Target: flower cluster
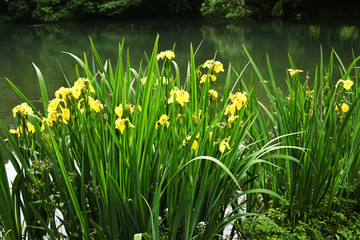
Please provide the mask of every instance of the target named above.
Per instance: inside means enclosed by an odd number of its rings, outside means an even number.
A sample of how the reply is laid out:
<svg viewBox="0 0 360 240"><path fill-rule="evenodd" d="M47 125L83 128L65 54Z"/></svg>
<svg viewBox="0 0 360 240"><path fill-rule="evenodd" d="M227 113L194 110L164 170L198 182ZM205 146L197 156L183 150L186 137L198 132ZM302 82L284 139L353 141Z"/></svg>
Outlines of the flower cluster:
<svg viewBox="0 0 360 240"><path fill-rule="evenodd" d="M43 122L46 122L49 126L53 126L53 124L59 121L59 122L63 122L67 125L70 118L70 111L67 107L66 101L62 99L58 98L54 98L56 99L51 100L48 106L48 110L47 108L48 113L48 117L43 119Z"/></svg>
<svg viewBox="0 0 360 240"><path fill-rule="evenodd" d="M246 106L247 98L247 97L246 93L236 92L238 93L232 94L230 95L230 99L232 103L225 109L225 113L224 114L226 115L230 113L231 116L234 116L237 109L239 111L244 106Z"/></svg>
<svg viewBox="0 0 360 240"><path fill-rule="evenodd" d="M223 64L220 61L208 60L204 63L203 68L206 68L211 69L209 70L216 72L214 73L224 72Z"/></svg>
<svg viewBox="0 0 360 240"><path fill-rule="evenodd" d="M19 115L19 116L23 117L27 117L27 115L32 115L33 113L33 111L31 107L24 103L20 105L17 105L17 106L13 108L12 113L13 111L13 117L15 117Z"/></svg>
<svg viewBox="0 0 360 240"><path fill-rule="evenodd" d="M168 100L168 104L174 103L173 102L175 97L176 102L180 104L182 106L184 106L185 103L189 102L189 93L181 88L182 89L178 89L177 87L174 87L174 89L170 91L170 96Z"/></svg>
<svg viewBox="0 0 360 240"><path fill-rule="evenodd" d="M246 106L247 98L247 97L246 93L236 92L238 93L232 94L230 95L229 99L231 100L231 104L227 106L225 110L224 115L226 115L230 114L229 118L228 119L228 124L229 128L231 128L233 123L240 117L237 115L235 115L236 111L240 111L242 108Z"/></svg>
<svg viewBox="0 0 360 240"><path fill-rule="evenodd" d="M115 128L116 128L121 132L119 133L123 134L126 128L126 124L127 125L130 127L134 127L131 123L128 117L124 118L123 119L124 110L122 104L121 104L115 108L115 113L118 117L116 121L115 122ZM129 104L127 104L125 108L125 110L132 114L135 110L135 106L133 106ZM139 109L140 111L140 108Z"/></svg>
<svg viewBox="0 0 360 240"><path fill-rule="evenodd" d="M203 68L207 68L210 69L210 73L201 75L201 74L200 70L199 72L201 76L200 79L200 84L203 83L205 83L209 78L212 82L216 81L217 78L217 74L220 72L224 72L223 65L220 61L208 60L203 64Z"/></svg>
<svg viewBox="0 0 360 240"><path fill-rule="evenodd" d="M63 100L66 100L68 98L72 98L79 99L82 93L86 93L85 94L89 91L92 93L95 93L95 91L91 84L89 79L81 78L79 78L74 84L72 88L68 88L62 87L58 89L55 93L55 97L58 98L61 96ZM87 89L88 87L89 89L89 90Z"/></svg>
<svg viewBox="0 0 360 240"><path fill-rule="evenodd" d="M30 133L33 133L31 134L35 133L35 129L34 125L33 125L28 121L25 122L25 123L27 131ZM19 137L20 135L23 131L23 130L22 126L18 126L17 129L10 129L9 132L13 134L17 134Z"/></svg>
<svg viewBox="0 0 360 240"><path fill-rule="evenodd" d="M218 92L217 91L213 89L209 89L209 95L212 99L216 100L218 97Z"/></svg>
<svg viewBox="0 0 360 240"><path fill-rule="evenodd" d="M159 125L157 124L163 125L167 124L166 125L168 128L170 123L169 121L169 117L165 114L164 113L156 123L155 125L155 129L158 129L159 127Z"/></svg>
<svg viewBox="0 0 360 240"><path fill-rule="evenodd" d="M343 83L342 84L343 88L348 91L350 90L353 85L353 81L349 79L347 80L339 79L335 86L335 88L338 88L339 84ZM336 104L335 110L338 111L340 106L340 108L344 113L348 112L350 108L349 108L348 104L347 104L341 100L342 102L341 106L338 104ZM341 90L340 95L342 95L342 91Z"/></svg>
<svg viewBox="0 0 360 240"><path fill-rule="evenodd" d="M170 50L165 50L167 51L163 51L158 54L156 58L157 58L158 62L161 59L165 59L165 58L169 60L173 59L174 57L175 59L175 54L174 52Z"/></svg>
<svg viewBox="0 0 360 240"><path fill-rule="evenodd" d="M53 126L55 122L56 123L61 122L68 124L71 114L72 103L77 102L77 107L81 113L85 113L84 112L87 106L90 111L94 111L97 113L104 109L104 106L100 102L89 95L88 93L95 94L95 91L91 84L89 79L79 78L74 84L72 88L60 87L55 93L56 98L51 100L48 106L47 110L48 114L46 118L43 119L43 123L46 122L49 126ZM73 108L72 111L76 111ZM44 129L44 126L41 127Z"/></svg>
<svg viewBox="0 0 360 240"><path fill-rule="evenodd" d="M205 83L207 79L211 79L213 82L216 81L216 76L212 74L205 74L203 75L202 75L200 79L200 83Z"/></svg>
<svg viewBox="0 0 360 240"><path fill-rule="evenodd" d="M70 124L71 115L78 111L82 114L86 111L89 112L93 111L98 113L104 109L103 104L97 99L93 99L96 95L95 91L90 82L90 80L83 78L79 78L71 88L61 87L55 92L55 98L49 101L47 108L47 116L42 119L41 124L42 122L41 128L42 132L45 128L45 123L51 127L58 123ZM15 130L14 128L10 130L11 133L20 135L23 131L24 125L29 133L35 133L35 126L30 123L27 119L27 115L33 115L33 111L32 108L25 104L14 107L13 112L14 117L19 117L20 121L19 127Z"/></svg>
<svg viewBox="0 0 360 240"><path fill-rule="evenodd" d="M61 124L65 124L70 127L82 125L77 122L82 119L91 121L102 113L103 119L108 119L105 113L105 106L97 99L97 95L89 79L85 78L80 78L70 87L60 87L55 93L55 98L49 101L46 111L47 115L39 122L42 132L46 126L52 127L56 126L61 127ZM164 87L162 94L164 94L164 112L155 123L155 130L170 128L170 117L175 116L181 125L186 127L183 129L177 129L180 138L183 138L183 145L187 146L193 135L187 128L188 124L195 126L201 123L203 117L207 117L211 115L202 114L203 110L196 108L192 114L192 108L187 107L183 108L186 104L190 102L190 96L188 92L182 88L178 87L170 80L174 78L171 73L171 68L166 63L162 73L154 79L156 85L169 85L172 87ZM119 135L123 135L127 129L135 128L133 122L135 118L134 114L136 106L125 103L120 104L108 109L113 109L114 119L113 126L119 131ZM226 109L226 114L230 114L228 118L228 125L230 128L239 117L234 114L246 104L247 98L245 93L237 93L230 96L231 103ZM218 73L224 71L222 63L218 61L208 60L203 65L204 68L210 68L209 74L201 75L200 70L201 84L211 78L211 82L216 81ZM221 153L230 148L229 141L230 137L227 137L226 124L222 123L220 127L221 131L215 131L216 135L215 143ZM15 107L13 110L14 117L19 116L25 119L29 115L33 114L32 108L24 104ZM15 130L11 130L12 133L20 135L26 127L28 132L35 132L35 128L30 122L26 121ZM176 56L172 51L168 50L158 54L157 59L170 60ZM210 99L209 104L213 101L217 101L219 94L215 89L208 89L206 93ZM200 131L193 138L190 146L192 150L197 151L199 147L200 135ZM144 77L140 79L142 85L146 85L148 78ZM213 132L209 133L209 141L211 139ZM173 108L169 104L172 104L177 107ZM137 106L140 113L141 107ZM157 92L157 87L153 89Z"/></svg>
<svg viewBox="0 0 360 240"><path fill-rule="evenodd" d="M287 70L291 76L292 77L293 77L297 74L303 72L303 70L295 69L287 69Z"/></svg>
<svg viewBox="0 0 360 240"><path fill-rule="evenodd" d="M31 133L35 133L35 129L34 125L29 122L28 119L28 115L33 115L34 112L33 111L31 107L24 103L20 105L18 105L12 109L13 114L14 118L17 117L19 117L18 127L15 129L9 129L10 133L19 135L23 132L23 128L22 125L25 125L28 132Z"/></svg>

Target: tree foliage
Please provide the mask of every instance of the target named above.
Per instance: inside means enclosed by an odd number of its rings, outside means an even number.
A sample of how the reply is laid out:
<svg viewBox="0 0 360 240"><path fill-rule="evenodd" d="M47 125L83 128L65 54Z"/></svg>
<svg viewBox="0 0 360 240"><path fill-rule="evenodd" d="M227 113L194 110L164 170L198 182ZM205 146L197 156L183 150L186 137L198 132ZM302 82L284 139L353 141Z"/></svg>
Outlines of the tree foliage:
<svg viewBox="0 0 360 240"><path fill-rule="evenodd" d="M122 13L132 6L139 6L141 2L141 0L120 0L116 1L109 1L102 4L98 6L100 14L101 13L103 13L109 16L118 15Z"/></svg>
<svg viewBox="0 0 360 240"><path fill-rule="evenodd" d="M301 0L270 0L266 1L254 0L205 0L202 5L201 11L203 15L208 16L220 16L228 18L234 18L248 16L267 16L280 17L284 16L297 8Z"/></svg>
<svg viewBox="0 0 360 240"><path fill-rule="evenodd" d="M199 12L202 0L196 0L192 1L188 0L96 0L38 0L1 0L0 3L1 9L0 14L7 14L16 20L55 21L67 20L68 19L112 17L155 17L153 16L164 17L186 15L199 15Z"/></svg>
<svg viewBox="0 0 360 240"><path fill-rule="evenodd" d="M267 17L286 17L301 14L309 16L356 16L360 9L360 2L353 0L345 0L341 2L334 0L320 0L316 1L306 0L269 0L265 1L261 0L89 0L0 0L0 16L7 16L17 20L56 21L84 18L82 19L111 17L134 18L184 17L195 16L237 18L246 16Z"/></svg>
<svg viewBox="0 0 360 240"><path fill-rule="evenodd" d="M227 18L231 18L244 16L250 14L250 11L247 10L245 5L245 1L243 0L229 0L231 1L225 0L205 0L202 4L201 11L204 16L224 16Z"/></svg>

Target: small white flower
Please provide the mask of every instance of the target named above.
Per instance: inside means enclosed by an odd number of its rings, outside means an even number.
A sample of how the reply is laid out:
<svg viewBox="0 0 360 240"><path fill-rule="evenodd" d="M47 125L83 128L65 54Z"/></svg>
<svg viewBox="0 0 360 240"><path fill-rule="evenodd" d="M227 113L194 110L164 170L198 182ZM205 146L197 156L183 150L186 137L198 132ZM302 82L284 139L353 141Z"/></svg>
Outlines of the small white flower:
<svg viewBox="0 0 360 240"><path fill-rule="evenodd" d="M247 147L246 146L244 143L241 143L239 146L239 150L242 154L244 152Z"/></svg>
<svg viewBox="0 0 360 240"><path fill-rule="evenodd" d="M205 227L206 225L207 224L203 221L202 221L198 223L198 226L201 227Z"/></svg>

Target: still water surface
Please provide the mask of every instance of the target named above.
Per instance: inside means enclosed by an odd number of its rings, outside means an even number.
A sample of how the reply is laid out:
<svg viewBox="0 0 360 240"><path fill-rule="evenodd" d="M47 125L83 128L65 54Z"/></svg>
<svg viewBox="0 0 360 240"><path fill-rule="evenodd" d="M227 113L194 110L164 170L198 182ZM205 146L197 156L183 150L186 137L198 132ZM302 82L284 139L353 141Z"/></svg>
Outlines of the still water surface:
<svg viewBox="0 0 360 240"><path fill-rule="evenodd" d="M35 102L39 101L41 96L35 71L32 62L38 66L44 75L50 99L58 87L65 85L63 71L69 80L75 80L75 60L61 51L70 52L82 58L84 52L91 58L89 35L90 35L103 59L111 58L114 63L117 57L119 43L125 38L125 47L129 47L132 67L137 69L140 61L144 60L144 52L151 54L156 35L160 33L159 50L171 49L176 43L176 60L180 67L182 79L185 77L186 66L189 56L190 42L196 48L202 43L196 56L196 63L200 64L216 55L216 59L224 63L226 69L230 63L240 69L247 64L242 45L246 47L256 61L262 66L264 71L266 67L266 54L269 55L276 79L280 85L284 81L285 72L289 65L287 53L291 54L297 68L302 70L311 77L320 61L320 45L324 52L325 60L333 47L346 65L351 62L353 50L356 56L360 54L360 21L270 21L252 20L212 22L202 20L158 21L84 22L61 23L51 24L0 26L0 118L7 125L11 126L12 120L11 109L22 101L5 81L5 77L13 81L24 94L31 100ZM249 81L250 67L244 75L244 81ZM222 86L221 76L217 85ZM255 83L255 88L260 88L259 84ZM223 72L222 78L226 79Z"/></svg>

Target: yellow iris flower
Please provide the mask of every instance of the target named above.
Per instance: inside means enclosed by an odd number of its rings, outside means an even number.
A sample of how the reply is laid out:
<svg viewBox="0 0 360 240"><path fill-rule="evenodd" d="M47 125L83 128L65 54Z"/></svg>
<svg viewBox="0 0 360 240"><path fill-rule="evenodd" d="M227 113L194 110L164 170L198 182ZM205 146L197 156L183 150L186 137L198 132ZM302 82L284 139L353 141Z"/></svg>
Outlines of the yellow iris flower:
<svg viewBox="0 0 360 240"><path fill-rule="evenodd" d="M182 106L184 106L185 103L189 102L189 93L182 89L180 91L176 86L174 89L170 91L170 97L168 101L168 105L169 104L173 103L175 97L176 102L177 102Z"/></svg>
<svg viewBox="0 0 360 240"><path fill-rule="evenodd" d="M219 71L224 72L223 65L221 62L217 61L215 61L214 65L214 69L213 70L217 73L221 72Z"/></svg>
<svg viewBox="0 0 360 240"><path fill-rule="evenodd" d="M115 127L119 130L120 130L120 132L122 135L125 130L126 126L126 122L128 122L129 127L134 127L131 123L129 119L128 118L124 119L123 119L119 117L116 121L115 123Z"/></svg>
<svg viewBox="0 0 360 240"><path fill-rule="evenodd" d="M223 65L220 61L208 60L204 63L203 68L209 68L209 69L214 71L215 73L224 72Z"/></svg>
<svg viewBox="0 0 360 240"><path fill-rule="evenodd" d="M29 122L27 120L26 124L28 132L29 132L33 134L35 133L35 129L34 125L33 125Z"/></svg>
<svg viewBox="0 0 360 240"><path fill-rule="evenodd" d="M56 99L51 100L49 104L47 110L49 111L47 112L52 112L57 110L61 103L65 103L64 104L66 107L66 102L62 99L58 98L54 98Z"/></svg>
<svg viewBox="0 0 360 240"><path fill-rule="evenodd" d="M203 83L205 83L208 78L212 80L212 81L216 81L216 76L212 74L206 75L208 74L203 74L205 75L202 75L200 80L200 84Z"/></svg>
<svg viewBox="0 0 360 240"><path fill-rule="evenodd" d="M233 116L233 115L229 117L228 120L228 124L230 128L232 127L232 123L240 116L235 115L237 116Z"/></svg>
<svg viewBox="0 0 360 240"><path fill-rule="evenodd" d="M224 152L226 148L229 149L230 149L229 142L228 142L230 138L231 137L226 137L228 138L223 139L220 143L219 149L222 154Z"/></svg>
<svg viewBox="0 0 360 240"><path fill-rule="evenodd" d="M217 99L218 97L218 92L217 91L213 89L209 89L209 93L210 97L214 98L212 99Z"/></svg>
<svg viewBox="0 0 360 240"><path fill-rule="evenodd" d="M66 124L68 124L68 122L70 118L70 110L67 108L61 108L62 113L61 114L62 121Z"/></svg>
<svg viewBox="0 0 360 240"><path fill-rule="evenodd" d="M15 130L16 129L11 129L8 131L12 134L17 134L19 137L22 132L22 127L20 126Z"/></svg>
<svg viewBox="0 0 360 240"><path fill-rule="evenodd" d="M61 94L61 98L64 100L69 96L72 94L72 90L73 89L69 88L62 87L60 88L55 92L55 96L56 98L60 98L60 96Z"/></svg>
<svg viewBox="0 0 360 240"><path fill-rule="evenodd" d="M53 112L48 112L48 117L43 120L43 121L48 122L46 123L50 126L53 126L53 123L57 121L58 117L58 113L55 111L51 111Z"/></svg>
<svg viewBox="0 0 360 240"><path fill-rule="evenodd" d="M224 115L226 115L230 113L230 115L234 116L233 115L235 114L236 110L236 105L234 104L230 104L232 105L227 106L225 110Z"/></svg>
<svg viewBox="0 0 360 240"><path fill-rule="evenodd" d="M189 95L186 91L182 90L181 90L177 92L176 97L176 101L182 106L184 106L185 103L189 102Z"/></svg>
<svg viewBox="0 0 360 240"><path fill-rule="evenodd" d="M93 93L95 93L95 91L91 84L89 79L85 78L79 78L74 84L73 89L77 89L78 92L80 89L80 93L83 88L84 90L85 92L86 90L86 83L88 83L90 92ZM74 97L77 99L75 96Z"/></svg>
<svg viewBox="0 0 360 240"><path fill-rule="evenodd" d="M25 103L24 103L20 105L18 105L12 109L13 115L15 118L17 114L19 114L24 117L26 117L28 114L31 115L33 114L33 112L32 108Z"/></svg>
<svg viewBox="0 0 360 240"><path fill-rule="evenodd" d="M166 79L168 78L164 77L162 79L162 84L164 85L168 85L169 83L170 81L171 83L171 79Z"/></svg>
<svg viewBox="0 0 360 240"><path fill-rule="evenodd" d="M210 142L213 134L212 130L209 134L209 140Z"/></svg>
<svg viewBox="0 0 360 240"><path fill-rule="evenodd" d="M146 76L140 79L140 80L143 86L145 86L147 77Z"/></svg>
<svg viewBox="0 0 360 240"><path fill-rule="evenodd" d="M123 109L121 103L119 106L115 108L115 112L118 117L121 118L122 118L123 113Z"/></svg>
<svg viewBox="0 0 360 240"><path fill-rule="evenodd" d="M89 106L91 110L93 110L97 113L101 110L103 109L103 104L100 103L99 100L95 100L91 97L89 96L88 98L89 102Z"/></svg>
<svg viewBox="0 0 360 240"><path fill-rule="evenodd" d="M337 82L335 87L337 88L340 83L344 83L343 84L344 89L349 90L350 90L353 85L353 81L349 80L350 79L346 80L339 79L338 82Z"/></svg>
<svg viewBox="0 0 360 240"><path fill-rule="evenodd" d="M224 115L230 114L232 116L235 114L236 110L240 110L244 105L246 107L247 98L246 93L237 92L237 93L229 95L231 96L229 97L232 102L232 104L226 107Z"/></svg>
<svg viewBox="0 0 360 240"><path fill-rule="evenodd" d="M117 127L118 131L119 129L122 135L125 129L127 127L125 126L126 120L121 118L118 118L115 123L116 129Z"/></svg>
<svg viewBox="0 0 360 240"><path fill-rule="evenodd" d="M236 92L238 93L232 94L230 95L230 99L236 106L238 111L239 110L244 106L245 106L246 102L247 102L247 98L246 93Z"/></svg>
<svg viewBox="0 0 360 240"><path fill-rule="evenodd" d="M126 104L125 109L131 113L134 113L135 109L135 106L134 106L130 104Z"/></svg>
<svg viewBox="0 0 360 240"><path fill-rule="evenodd" d="M156 123L155 128L156 129L160 128L159 127L158 123L159 125L159 122L161 126L162 125L166 124L167 128L169 125L169 117L165 114L164 113Z"/></svg>
<svg viewBox="0 0 360 240"><path fill-rule="evenodd" d="M295 69L287 69L287 70L291 76L292 77L293 77L297 74L303 72L303 70Z"/></svg>
<svg viewBox="0 0 360 240"><path fill-rule="evenodd" d="M195 151L196 151L198 147L198 143L197 140L194 140L191 148Z"/></svg>
<svg viewBox="0 0 360 240"><path fill-rule="evenodd" d="M82 88L73 87L71 88L71 92L72 96L76 99L80 99L79 98L82 92Z"/></svg>
<svg viewBox="0 0 360 240"><path fill-rule="evenodd" d="M173 59L174 57L175 59L175 54L174 52L170 50L168 50L160 52L157 56L157 60L163 59L166 58L169 60Z"/></svg>
<svg viewBox="0 0 360 240"><path fill-rule="evenodd" d="M343 103L341 107L341 110L345 113L349 110L349 106L345 103Z"/></svg>

